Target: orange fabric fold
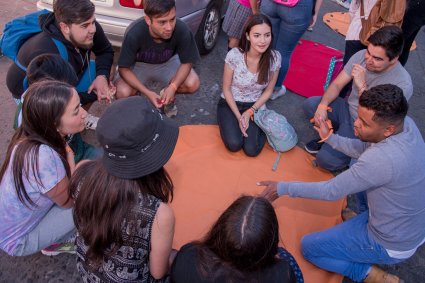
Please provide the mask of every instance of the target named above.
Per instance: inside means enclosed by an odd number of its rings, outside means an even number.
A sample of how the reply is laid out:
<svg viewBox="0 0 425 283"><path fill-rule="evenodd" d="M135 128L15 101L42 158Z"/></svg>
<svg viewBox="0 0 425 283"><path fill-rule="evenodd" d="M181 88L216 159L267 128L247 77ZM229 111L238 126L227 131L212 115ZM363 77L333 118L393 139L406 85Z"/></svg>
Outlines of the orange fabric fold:
<svg viewBox="0 0 425 283"><path fill-rule="evenodd" d="M181 126L178 143L172 157L165 167L173 179L175 187L174 199L171 204L176 218L175 237L173 246L178 249L183 245L191 241L201 239L224 210L238 197L243 194L259 194L264 187L257 187L256 182L261 180L312 181L321 181L331 179L332 175L311 165L313 157L298 147L282 154L277 170L273 172L271 168L277 154L267 144L258 157L247 157L243 152L231 153L223 146L217 126L210 125L192 126ZM340 213L345 204L345 200L330 202L296 198L282 197L273 203L279 220L281 244L295 256L303 272L306 283L325 283L342 282L342 276L324 271L305 261L300 251L300 241L303 235L331 227L341 222Z"/></svg>

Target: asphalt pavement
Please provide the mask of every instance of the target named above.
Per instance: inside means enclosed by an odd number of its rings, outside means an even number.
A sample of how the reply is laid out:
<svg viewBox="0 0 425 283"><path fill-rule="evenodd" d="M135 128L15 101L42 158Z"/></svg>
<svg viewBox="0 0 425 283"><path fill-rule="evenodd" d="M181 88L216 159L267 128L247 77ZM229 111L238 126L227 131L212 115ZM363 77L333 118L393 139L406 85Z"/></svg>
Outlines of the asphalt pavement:
<svg viewBox="0 0 425 283"><path fill-rule="evenodd" d="M221 90L222 73L225 55L227 51L226 36L222 33L216 47L210 54L203 56L199 64L195 67L200 76L201 82L200 90L195 95L182 95L177 98L178 115L175 119L179 125L194 124L216 124L216 106ZM24 257L11 257L0 250L0 282L81 282L75 267L75 256L64 254L53 257L44 256L40 253ZM416 122L423 136L425 135L425 29L422 29L417 38L417 49L412 52L406 65L406 69L410 73L414 86L414 93L409 103L410 107L409 114ZM315 133L303 115L301 107L304 98L288 91L284 97L268 103L268 107L284 114L297 131L300 141L298 145L302 146L311 139L315 137ZM12 123L16 107L6 86L5 82L6 74L11 61L6 58L0 58L0 162L3 162L7 146L13 134ZM303 38L316 41L343 51L344 47L344 38L327 27L321 20L324 12L347 11L330 0L325 0L313 32L306 32ZM425 282L425 246L421 246L413 257L403 263L392 266L382 266L388 271L398 275L408 283L416 283ZM4 24L11 19L35 10L35 0L18 0L12 1L0 0L0 29L3 30ZM91 114L100 115L107 105L96 103L90 110ZM88 131L83 135L87 141L95 143L94 131ZM348 279L344 279L344 282L353 282Z"/></svg>

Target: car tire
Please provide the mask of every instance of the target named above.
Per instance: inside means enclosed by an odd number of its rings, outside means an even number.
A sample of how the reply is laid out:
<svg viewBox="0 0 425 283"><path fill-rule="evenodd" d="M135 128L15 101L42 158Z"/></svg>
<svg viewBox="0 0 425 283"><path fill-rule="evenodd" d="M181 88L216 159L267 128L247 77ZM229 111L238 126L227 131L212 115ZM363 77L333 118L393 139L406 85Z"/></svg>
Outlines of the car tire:
<svg viewBox="0 0 425 283"><path fill-rule="evenodd" d="M206 9L204 16L196 34L195 38L200 54L208 54L214 47L218 39L220 31L221 25L221 14L220 9L217 4L211 3Z"/></svg>

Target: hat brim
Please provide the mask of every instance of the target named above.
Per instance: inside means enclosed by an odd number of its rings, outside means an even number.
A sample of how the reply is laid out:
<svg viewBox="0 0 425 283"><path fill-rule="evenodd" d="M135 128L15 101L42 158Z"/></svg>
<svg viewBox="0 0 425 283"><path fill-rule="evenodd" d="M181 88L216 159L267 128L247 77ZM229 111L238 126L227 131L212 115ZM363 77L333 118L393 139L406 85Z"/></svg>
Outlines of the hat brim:
<svg viewBox="0 0 425 283"><path fill-rule="evenodd" d="M151 146L148 150L133 157L119 160L108 157L106 153L103 156L103 163L107 171L114 176L125 179L136 179L150 174L158 170L166 164L172 155L178 139L179 129L173 121L169 119L165 119L159 124L158 131L159 137Z"/></svg>

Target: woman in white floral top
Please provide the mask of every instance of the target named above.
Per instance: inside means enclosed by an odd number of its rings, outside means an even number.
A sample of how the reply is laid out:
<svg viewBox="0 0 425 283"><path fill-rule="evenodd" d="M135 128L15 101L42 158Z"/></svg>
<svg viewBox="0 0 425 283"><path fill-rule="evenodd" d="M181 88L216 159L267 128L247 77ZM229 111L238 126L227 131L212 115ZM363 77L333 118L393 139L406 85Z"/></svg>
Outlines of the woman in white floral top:
<svg viewBox="0 0 425 283"><path fill-rule="evenodd" d="M264 105L271 95L279 72L281 61L281 57L278 51L272 50L271 45L272 40L271 23L265 15L257 14L249 18L245 26L243 35L238 48L234 48L229 51L226 57L225 62L223 80L223 92L217 106L217 118L221 136L225 145L230 151L235 152L243 149L246 154L253 157L258 155L261 151L265 143L266 139L265 133L254 123L252 119L254 112Z"/></svg>

